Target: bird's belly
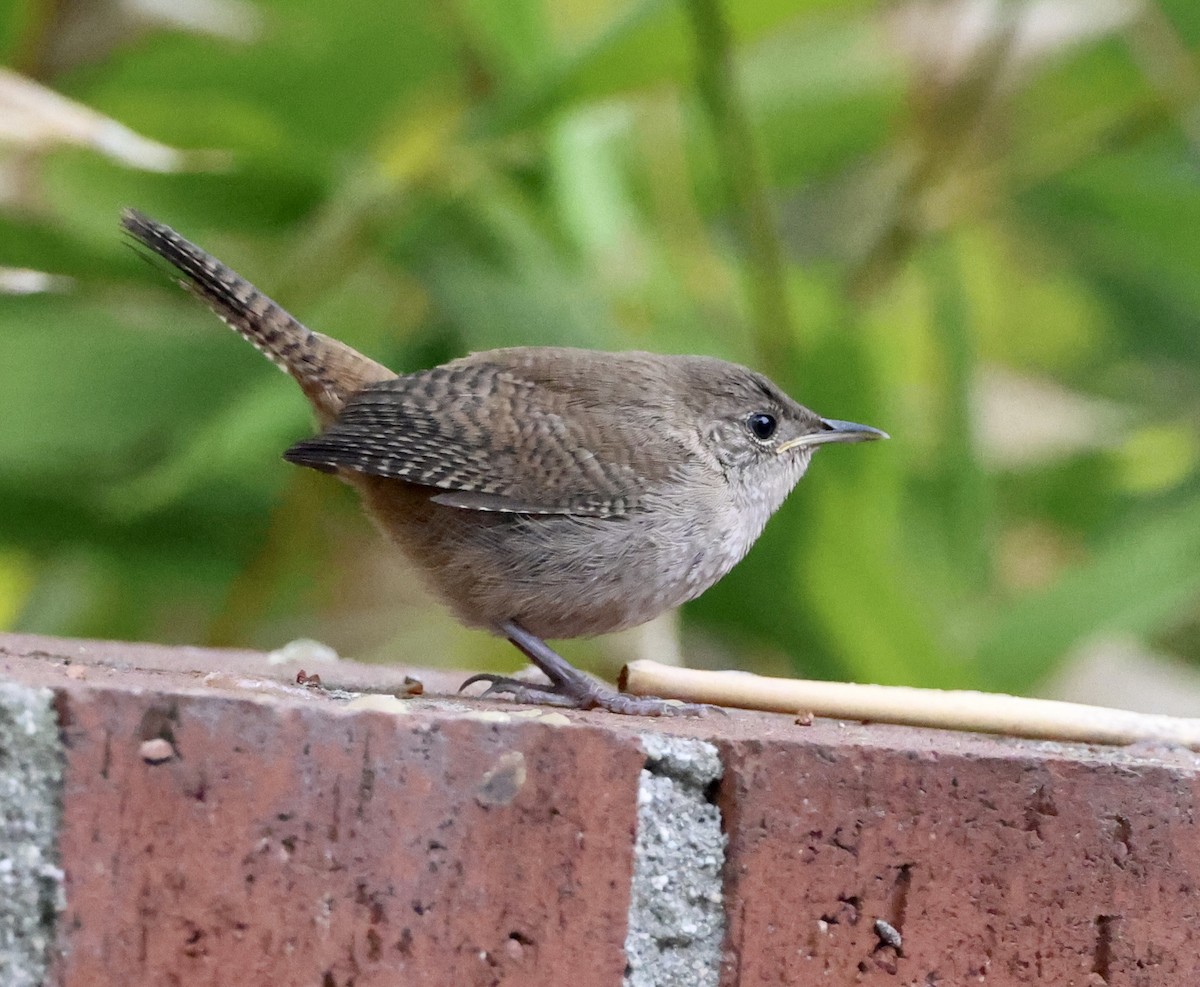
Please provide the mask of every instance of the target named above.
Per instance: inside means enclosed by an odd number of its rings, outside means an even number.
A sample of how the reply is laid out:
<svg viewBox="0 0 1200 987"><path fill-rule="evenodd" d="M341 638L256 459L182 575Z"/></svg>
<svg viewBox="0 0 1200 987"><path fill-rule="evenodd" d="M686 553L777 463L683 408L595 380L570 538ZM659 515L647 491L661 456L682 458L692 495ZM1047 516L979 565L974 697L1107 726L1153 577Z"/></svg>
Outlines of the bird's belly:
<svg viewBox="0 0 1200 987"><path fill-rule="evenodd" d="M493 628L501 621L514 620L541 638L566 638L595 635L637 626L702 593L734 565L747 550L734 536L738 527L713 514L686 521L665 512L616 518L584 518L566 515L529 515L464 510L430 503L428 494L402 485L373 482L358 485L381 527L427 573L433 585L465 624Z"/></svg>

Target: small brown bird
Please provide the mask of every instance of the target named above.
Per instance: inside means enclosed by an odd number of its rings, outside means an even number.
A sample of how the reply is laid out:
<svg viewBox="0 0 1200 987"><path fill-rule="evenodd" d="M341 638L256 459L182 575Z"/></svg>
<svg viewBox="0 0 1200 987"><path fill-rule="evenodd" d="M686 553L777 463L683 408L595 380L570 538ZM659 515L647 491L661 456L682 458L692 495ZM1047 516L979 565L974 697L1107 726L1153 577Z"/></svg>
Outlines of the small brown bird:
<svg viewBox="0 0 1200 987"><path fill-rule="evenodd" d="M550 678L547 686L486 673L466 680L491 683L484 695L506 694L523 701L645 715L698 713L702 707L622 694L577 670L548 646L543 639L588 636L637 626L705 591L740 561L807 468L813 451L822 444L886 438L885 433L864 425L825 419L796 403L764 376L743 367L708 357L533 347L485 351L430 369L400 376L338 341L310 330L228 267L163 225L129 209L121 216L124 231L179 270L183 286L207 303L225 322L295 379L315 410L321 433L286 450L287 461L337 475L356 489L377 526L424 570L435 588L463 622L505 636Z"/></svg>

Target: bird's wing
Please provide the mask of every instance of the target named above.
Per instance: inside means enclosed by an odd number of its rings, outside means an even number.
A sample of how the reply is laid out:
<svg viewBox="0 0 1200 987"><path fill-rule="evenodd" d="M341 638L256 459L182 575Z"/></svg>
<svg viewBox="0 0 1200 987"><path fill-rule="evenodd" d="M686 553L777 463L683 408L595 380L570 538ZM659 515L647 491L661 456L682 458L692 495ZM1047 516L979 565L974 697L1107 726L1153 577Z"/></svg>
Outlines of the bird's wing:
<svg viewBox="0 0 1200 987"><path fill-rule="evenodd" d="M572 375L541 373L500 351L375 384L351 398L337 419L322 434L291 447L284 457L294 463L328 471L343 469L438 489L433 501L469 510L607 517L626 515L635 505L640 493L660 480L672 467L669 454L656 457L646 446L663 439L654 422L635 407L626 412L612 406L592 376L585 386L573 386Z"/></svg>

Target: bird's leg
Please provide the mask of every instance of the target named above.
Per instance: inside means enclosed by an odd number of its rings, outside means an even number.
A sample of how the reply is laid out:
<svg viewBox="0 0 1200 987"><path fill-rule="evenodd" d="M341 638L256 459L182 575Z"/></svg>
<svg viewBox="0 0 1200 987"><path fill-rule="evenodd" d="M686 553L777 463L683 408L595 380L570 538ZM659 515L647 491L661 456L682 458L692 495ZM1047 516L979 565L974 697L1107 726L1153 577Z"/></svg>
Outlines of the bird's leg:
<svg viewBox="0 0 1200 987"><path fill-rule="evenodd" d="M517 701L582 709L600 708L613 713L632 715L655 716L702 715L716 708L699 704L676 703L653 697L636 697L619 692L578 670L547 645L543 640L527 631L514 621L505 621L497 627L520 651L551 680L549 685L525 682L517 679L486 673L470 676L460 689L480 680L491 683L482 697L506 694Z"/></svg>

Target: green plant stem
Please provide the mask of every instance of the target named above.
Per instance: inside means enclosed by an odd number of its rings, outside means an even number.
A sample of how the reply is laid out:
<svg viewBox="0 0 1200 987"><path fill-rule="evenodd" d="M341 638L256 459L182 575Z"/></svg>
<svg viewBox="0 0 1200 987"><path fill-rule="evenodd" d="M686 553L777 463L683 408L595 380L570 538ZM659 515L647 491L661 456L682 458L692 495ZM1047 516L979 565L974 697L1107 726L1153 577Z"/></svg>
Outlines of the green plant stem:
<svg viewBox="0 0 1200 987"><path fill-rule="evenodd" d="M719 0L688 0L687 6L695 35L698 60L696 86L703 106L710 120L719 167L748 252L749 294L754 344L758 357L767 368L795 368L799 360L789 307L784 254L771 209L764 173L735 78L731 34Z"/></svg>

